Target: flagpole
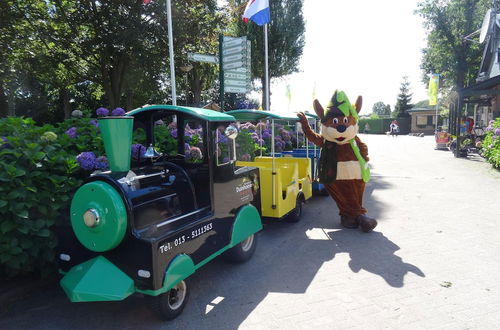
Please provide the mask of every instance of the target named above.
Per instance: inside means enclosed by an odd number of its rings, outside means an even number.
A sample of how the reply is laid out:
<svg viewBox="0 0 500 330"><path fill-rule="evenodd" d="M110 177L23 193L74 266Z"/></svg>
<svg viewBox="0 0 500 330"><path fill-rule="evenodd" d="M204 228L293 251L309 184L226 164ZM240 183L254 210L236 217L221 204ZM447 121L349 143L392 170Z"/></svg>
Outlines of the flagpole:
<svg viewBox="0 0 500 330"><path fill-rule="evenodd" d="M176 98L176 91L175 68L174 57L173 46L173 42L172 23L171 4L171 0L166 0L167 18L167 25L168 33L169 49L170 71L171 83L172 101L172 105L177 105Z"/></svg>
<svg viewBox="0 0 500 330"><path fill-rule="evenodd" d="M266 110L270 110L270 98L269 81L268 60L268 24L264 24L264 33L265 53L265 106Z"/></svg>

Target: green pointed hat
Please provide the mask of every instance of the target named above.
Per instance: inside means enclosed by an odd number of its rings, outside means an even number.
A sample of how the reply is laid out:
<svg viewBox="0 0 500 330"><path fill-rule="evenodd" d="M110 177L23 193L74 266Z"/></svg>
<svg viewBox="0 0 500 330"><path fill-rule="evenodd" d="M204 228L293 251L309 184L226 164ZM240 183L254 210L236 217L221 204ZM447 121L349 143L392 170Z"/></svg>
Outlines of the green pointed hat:
<svg viewBox="0 0 500 330"><path fill-rule="evenodd" d="M351 115L358 120L358 114L354 106L350 102L345 92L336 90L333 95L327 106L327 112L341 112L345 116Z"/></svg>

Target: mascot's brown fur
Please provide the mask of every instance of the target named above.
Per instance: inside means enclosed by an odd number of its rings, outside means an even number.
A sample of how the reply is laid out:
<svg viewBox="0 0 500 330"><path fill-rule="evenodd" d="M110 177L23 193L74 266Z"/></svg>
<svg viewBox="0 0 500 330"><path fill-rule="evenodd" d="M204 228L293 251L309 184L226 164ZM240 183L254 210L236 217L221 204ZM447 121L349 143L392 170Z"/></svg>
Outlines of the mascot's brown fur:
<svg viewBox="0 0 500 330"><path fill-rule="evenodd" d="M321 120L321 134L314 133L310 127L304 113L298 113L304 134L312 142L322 148L320 161L318 165L320 182L324 183L326 189L338 206L342 226L349 228L361 228L363 232L368 232L375 228L377 224L376 220L365 215L368 211L362 206L365 183L369 178L369 172L366 163L369 159L367 146L357 137L358 129L358 115L362 105L362 96L358 97L355 105L350 104L344 93L336 91L325 112L318 100L314 100L314 110Z"/></svg>

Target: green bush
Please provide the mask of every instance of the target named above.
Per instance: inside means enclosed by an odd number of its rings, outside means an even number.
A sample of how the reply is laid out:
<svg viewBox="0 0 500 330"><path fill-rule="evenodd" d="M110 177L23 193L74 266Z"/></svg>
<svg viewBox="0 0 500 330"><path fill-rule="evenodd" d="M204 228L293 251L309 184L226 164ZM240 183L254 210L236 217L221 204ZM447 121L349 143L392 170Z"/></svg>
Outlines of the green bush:
<svg viewBox="0 0 500 330"><path fill-rule="evenodd" d="M492 164L495 168L500 169L500 118L498 118L494 121L490 121L489 125L486 130L487 132L485 137L482 143L482 154L488 162Z"/></svg>
<svg viewBox="0 0 500 330"><path fill-rule="evenodd" d="M74 157L69 154L62 143L64 139L59 131L53 127L48 125L37 127L32 119L11 117L0 120L0 197L0 277L7 277L35 271L47 272L51 270L54 260L54 248L57 243L56 238L51 228L60 217L61 211L67 208L72 190L82 182L76 175L79 169Z"/></svg>

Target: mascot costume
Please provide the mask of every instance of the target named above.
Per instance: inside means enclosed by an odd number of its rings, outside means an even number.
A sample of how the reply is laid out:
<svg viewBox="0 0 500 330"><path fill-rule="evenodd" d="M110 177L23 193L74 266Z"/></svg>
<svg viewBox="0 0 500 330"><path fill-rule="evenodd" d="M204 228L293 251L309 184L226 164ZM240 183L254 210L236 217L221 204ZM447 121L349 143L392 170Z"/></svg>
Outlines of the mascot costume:
<svg viewBox="0 0 500 330"><path fill-rule="evenodd" d="M321 121L321 134L314 133L310 127L304 113L298 113L304 134L312 142L321 148L321 153L318 166L319 181L324 184L326 189L338 206L342 225L347 228L359 228L366 233L372 230L378 225L376 220L367 216L367 211L362 205L365 183L369 181L370 175L368 164L369 159L367 146L357 137L359 114L362 104L362 96L358 97L355 106L351 104L343 91L336 91L329 103L325 112L318 100L314 100L314 109Z"/></svg>

